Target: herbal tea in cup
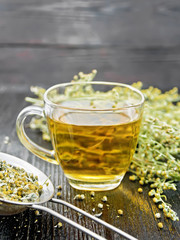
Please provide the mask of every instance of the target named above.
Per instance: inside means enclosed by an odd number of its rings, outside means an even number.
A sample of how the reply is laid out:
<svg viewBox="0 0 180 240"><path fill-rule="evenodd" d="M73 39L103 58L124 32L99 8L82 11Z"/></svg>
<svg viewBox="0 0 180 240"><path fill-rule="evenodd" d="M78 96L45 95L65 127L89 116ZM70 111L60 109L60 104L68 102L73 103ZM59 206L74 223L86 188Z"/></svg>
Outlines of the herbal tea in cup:
<svg viewBox="0 0 180 240"><path fill-rule="evenodd" d="M67 83L56 85L47 90L44 96L44 100L45 104L44 109L34 106L25 108L19 115L17 119L17 129L18 135L22 143L32 152L43 159L53 163L60 164L71 186L77 189L94 190L106 190L113 189L120 184L129 166L136 148L142 115L144 99L140 91L130 86L124 84L107 82L77 82ZM30 114L37 114L42 116L44 112L46 118L53 147L52 151L42 148L33 142L26 136L23 125L25 117Z"/></svg>

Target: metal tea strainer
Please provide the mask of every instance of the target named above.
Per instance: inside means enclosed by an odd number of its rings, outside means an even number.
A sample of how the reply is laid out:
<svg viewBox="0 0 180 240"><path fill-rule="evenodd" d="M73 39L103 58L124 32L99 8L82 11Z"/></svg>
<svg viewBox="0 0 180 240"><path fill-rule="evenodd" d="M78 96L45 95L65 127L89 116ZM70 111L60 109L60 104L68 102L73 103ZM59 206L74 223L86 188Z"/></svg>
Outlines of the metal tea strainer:
<svg viewBox="0 0 180 240"><path fill-rule="evenodd" d="M94 221L106 227L119 234L127 239L132 240L137 240L137 239L121 230L96 217L82 210L67 202L60 199L57 199L53 198L54 192L54 187L52 183L45 174L35 167L27 162L14 156L4 153L0 152L0 159L6 161L6 163L10 164L13 166L19 167L24 169L25 171L29 173L33 173L34 175L38 176L38 180L39 184L43 185L43 191L38 202L21 202L11 201L1 198L0 199L0 215L11 215L19 213L29 208L45 211L67 223L74 227L99 240L104 240L106 239L75 222L55 211L51 209L41 205L39 205L49 201L56 203L62 204L88 217ZM48 182L48 186L43 182Z"/></svg>

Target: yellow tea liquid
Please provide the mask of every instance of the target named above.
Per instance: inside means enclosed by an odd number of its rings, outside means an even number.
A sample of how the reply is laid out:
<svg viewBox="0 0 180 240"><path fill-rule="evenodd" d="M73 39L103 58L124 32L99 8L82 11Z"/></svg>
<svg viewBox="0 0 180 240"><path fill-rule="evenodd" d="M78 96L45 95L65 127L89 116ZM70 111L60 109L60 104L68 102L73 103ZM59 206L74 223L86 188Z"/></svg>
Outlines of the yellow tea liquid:
<svg viewBox="0 0 180 240"><path fill-rule="evenodd" d="M56 109L51 117L47 117L50 132L53 146L55 151L57 160L59 161L65 174L69 180L71 184L81 185L81 183L94 186L92 189L96 189L95 185L100 185L105 183L118 182L122 179L128 168L136 147L140 124L140 119L136 119L135 111L117 112L92 112L74 111L68 110L68 112L62 111L56 112ZM64 105L69 105L77 103L66 102Z"/></svg>

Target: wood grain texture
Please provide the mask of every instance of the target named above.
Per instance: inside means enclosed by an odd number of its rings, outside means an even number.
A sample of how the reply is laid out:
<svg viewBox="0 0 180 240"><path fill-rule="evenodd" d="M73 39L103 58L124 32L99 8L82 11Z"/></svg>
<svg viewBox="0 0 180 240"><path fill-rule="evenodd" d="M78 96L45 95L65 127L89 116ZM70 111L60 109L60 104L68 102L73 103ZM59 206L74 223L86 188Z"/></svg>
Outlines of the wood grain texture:
<svg viewBox="0 0 180 240"><path fill-rule="evenodd" d="M178 0L169 1L167 0L153 0L149 1L137 0L115 0L109 1L101 0L93 1L79 0L75 1L71 0L65 1L51 1L29 0L25 2L21 0L11 1L13 0L0 0L0 30L1 28L0 43L6 43L19 44L23 43L34 44L57 44L80 45L114 45L144 47L155 46L161 46L165 47L170 46L179 45L179 38L180 4Z"/></svg>
<svg viewBox="0 0 180 240"><path fill-rule="evenodd" d="M162 218L165 225L163 230L159 230L157 226L157 219L154 218L154 214L159 211L153 202L147 195L149 189L148 185L142 194L137 193L138 185L139 184L130 182L127 174L120 187L112 191L102 192L96 193L94 199L91 198L89 192L85 192L86 199L81 202L76 201L72 198L77 194L81 192L71 188L68 183L60 167L45 162L32 155L20 143L16 136L15 121L18 113L25 105L24 98L29 92L7 91L0 94L0 98L2 103L0 106L0 125L1 133L0 137L1 143L1 151L9 153L19 157L31 163L42 170L47 176L51 176L54 186L62 185L62 199L63 199L91 213L93 208L96 208L96 213L100 212L97 206L103 196L106 195L108 199L107 204L104 204L102 219L127 232L132 234L140 240L147 239L153 240L154 239L161 240L178 239L179 235L179 223ZM45 213L41 212L40 216L36 216L34 210L29 210L15 216L5 217L0 217L0 239L31 239L89 239L86 235L74 229L66 224L63 224L62 230L56 227L59 220ZM110 231L84 217L80 216L75 212L57 204L48 203L47 206L53 209L74 220L109 239L123 239ZM168 195L168 201L172 204L174 209L179 213L179 192L173 192L169 191ZM5 136L10 136L10 144L4 144L3 141ZM40 135L38 133L34 133L37 141L42 144ZM119 209L123 209L124 215L118 217L117 210Z"/></svg>
<svg viewBox="0 0 180 240"><path fill-rule="evenodd" d="M142 81L145 87L152 85L157 87L164 91L176 86L180 88L180 2L176 0L153 0L149 1L139 0L99 0L95 1L83 0L66 0L59 1L51 0L29 0L25 1L19 0L0 0L0 117L0 151L15 155L31 163L42 170L45 174L50 175L54 186L62 185L62 199L68 201L92 214L93 207L99 212L97 205L105 194L108 198L108 202L104 205L102 219L142 240L176 240L180 238L180 230L179 223L163 218L164 230L159 230L157 226L158 220L154 218L154 214L158 211L157 207L147 195L149 187L145 187L142 195L137 192L139 185L128 180L127 174L120 187L112 191L96 193L93 200L87 191L85 201L77 202L72 198L80 192L70 187L60 167L52 165L39 159L26 150L20 143L16 134L15 124L16 118L21 109L27 105L24 100L25 96L32 96L29 89L31 85L38 85L46 88L57 83L68 82L80 71L89 72L96 67L98 71L97 80L121 82L130 84L137 81ZM36 216L34 210L29 209L15 216L0 217L0 240L40 239L45 240L77 240L91 239L86 235L64 223L61 229L56 227L59 220L43 212ZM50 202L45 205L57 211L109 239L123 239L109 230L65 207ZM169 203L171 204L180 217L179 203L180 197L179 190L175 192L171 191L167 193ZM42 143L40 134L34 132L33 137L39 143L50 148L50 144ZM11 141L7 144L3 143L5 136L9 136ZM124 215L118 217L117 209L123 209Z"/></svg>
<svg viewBox="0 0 180 240"><path fill-rule="evenodd" d="M151 50L143 49L142 50L134 49L125 50L120 48L98 48L70 48L66 47L50 48L18 48L4 48L0 49L0 80L1 92L4 88L20 91L29 91L30 85L37 85L45 87L49 87L57 83L68 82L72 79L74 75L81 71L88 73L95 68L98 70L97 80L121 82L131 84L138 81L142 81L145 88L151 85L160 88L164 91L168 90L175 86L179 87L180 83L179 79L180 73L180 48L160 49Z"/></svg>

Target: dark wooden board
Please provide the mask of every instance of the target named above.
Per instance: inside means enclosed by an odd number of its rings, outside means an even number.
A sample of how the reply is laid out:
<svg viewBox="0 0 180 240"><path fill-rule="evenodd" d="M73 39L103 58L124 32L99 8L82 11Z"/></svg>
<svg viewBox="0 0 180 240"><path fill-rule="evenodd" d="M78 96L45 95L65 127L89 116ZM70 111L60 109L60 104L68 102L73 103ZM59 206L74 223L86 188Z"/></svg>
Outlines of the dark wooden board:
<svg viewBox="0 0 180 240"><path fill-rule="evenodd" d="M109 208L104 204L102 219L142 240L176 240L180 238L180 230L179 223L166 219L161 219L164 224L164 230L158 229L154 214L159 211L153 201L148 196L149 186L145 187L142 195L137 192L139 185L129 181L127 173L120 187L112 191L96 193L92 200L89 193L85 193L86 199L79 203L73 199L76 194L80 192L70 187L60 167L52 165L37 158L22 146L17 137L15 126L16 118L21 109L27 105L24 100L25 96L31 96L30 85L38 85L46 88L57 83L68 82L80 71L89 72L96 67L98 71L97 80L121 82L131 84L137 81L142 81L145 88L152 85L166 91L176 86L180 87L180 1L154 0L150 1L138 0L91 1L79 0L75 1L71 0L67 1L33 0L24 1L20 0L0 0L0 117L0 151L8 153L24 159L39 168L49 176L50 174L54 185L62 185L62 199L67 201L91 213L94 206L99 211L97 205L101 201L101 197L107 195ZM15 216L0 217L0 240L40 239L44 240L59 239L65 240L90 239L88 236L64 223L61 229L57 228L58 219L43 212L36 216L34 210L28 209L26 211ZM95 231L108 239L123 239L112 232L67 208L56 204L48 203L46 205L51 208ZM167 192L168 200L172 205L180 217L179 203L180 197L179 190L175 192L171 191ZM38 142L50 147L47 143L42 143L41 136L37 133L33 133L34 137ZM3 143L5 136L9 136L11 141L7 144ZM121 208L125 214L119 217L116 211Z"/></svg>
<svg viewBox="0 0 180 240"><path fill-rule="evenodd" d="M143 82L145 88L151 85L159 88L163 91L168 90L175 86L180 87L180 82L179 78L180 74L180 48L157 50L151 51L144 49L140 50L134 49L130 49L126 50L119 47L114 48L110 47L103 48L101 47L86 49L88 48L75 48L61 47L62 46L55 48L29 48L25 47L9 48L0 48L0 82L4 88L16 89L18 91L28 91L31 85L36 85L45 87L49 87L55 84L65 82L71 81L74 75L81 71L88 73L94 68L98 70L98 74L95 79L97 80L121 82L131 84L138 81Z"/></svg>
<svg viewBox="0 0 180 240"><path fill-rule="evenodd" d="M153 0L149 1L137 0L103 0L93 1L79 0L75 1L71 0L67 1L63 0L59 1L51 0L52 1L30 0L26 1L20 0L0 0L0 30L1 28L0 42L8 44L48 44L82 45L90 46L105 45L131 47L133 46L139 48L150 47L169 47L179 45L179 39L180 35L179 31L180 11L180 2L177 0L170 1L166 0Z"/></svg>
<svg viewBox="0 0 180 240"><path fill-rule="evenodd" d="M24 97L28 95L29 92L20 92L13 90L10 87L10 90L7 89L0 94L0 98L2 103L0 106L0 125L1 133L0 137L1 145L1 151L9 153L24 159L39 168L49 176L50 174L54 185L62 185L62 199L72 203L93 214L92 210L95 206L97 214L99 211L97 205L101 200L102 196L106 195L108 198L109 210L105 203L104 205L103 214L101 218L106 221L137 237L139 239L178 239L179 235L179 223L162 218L165 226L163 230L159 230L157 226L157 219L154 218L154 214L159 211L151 199L147 195L149 187L145 187L143 194L138 194L138 184L130 182L127 174L120 187L112 191L96 193L94 199L91 199L89 192L85 193L86 199L81 202L78 202L73 199L76 194L80 193L80 191L75 190L70 187L59 166L52 165L41 160L34 156L21 145L16 135L15 122L17 116L19 112L27 103L24 102ZM84 239L88 238L82 233L65 224L63 224L62 230L55 227L59 220L45 213L41 213L41 216L36 216L33 210L28 210L14 217L0 217L0 239L28 239ZM67 207L57 206L56 204L48 203L47 205L54 210L59 211L65 215L95 231L109 239L121 239L110 231L94 223L86 218L80 216L73 211L65 209ZM172 204L174 209L179 213L179 192L168 191L168 201ZM118 217L117 210L122 208L125 214L121 217ZM5 136L9 136L11 141L7 144L3 143ZM41 142L41 136L34 132L37 141Z"/></svg>

